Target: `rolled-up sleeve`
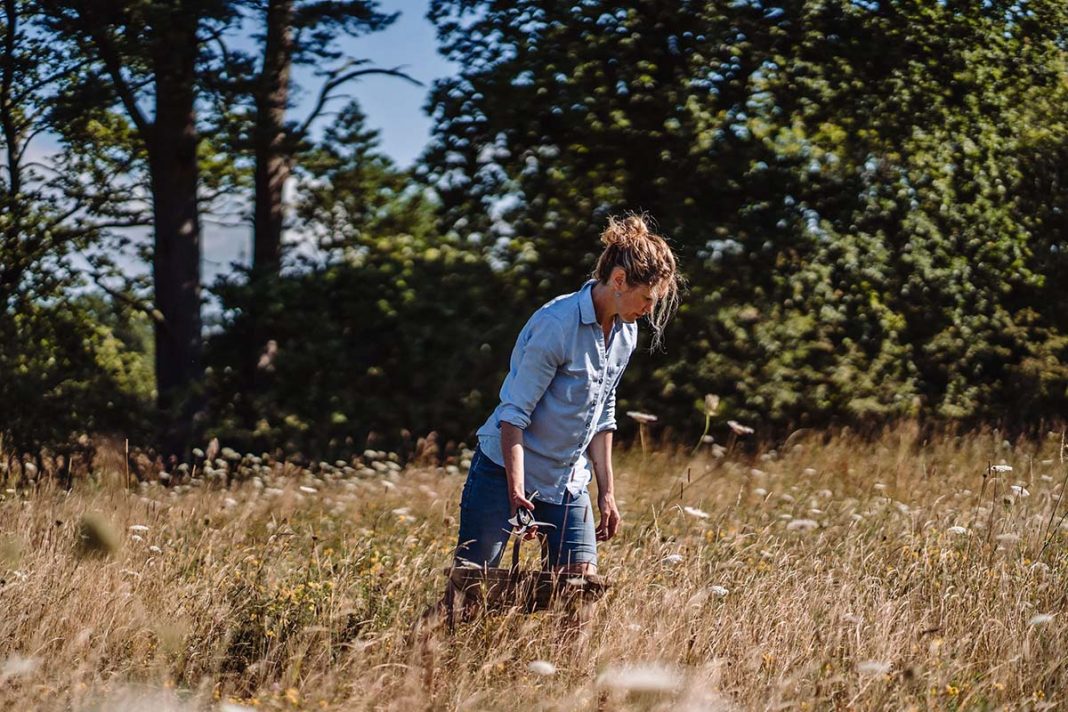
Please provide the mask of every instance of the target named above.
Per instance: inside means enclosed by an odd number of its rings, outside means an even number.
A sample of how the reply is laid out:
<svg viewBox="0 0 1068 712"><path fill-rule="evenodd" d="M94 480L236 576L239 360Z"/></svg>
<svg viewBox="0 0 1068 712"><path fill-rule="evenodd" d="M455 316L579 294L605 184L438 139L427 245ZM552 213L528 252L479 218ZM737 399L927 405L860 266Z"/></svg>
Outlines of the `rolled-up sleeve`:
<svg viewBox="0 0 1068 712"><path fill-rule="evenodd" d="M559 366L564 362L563 333L562 326L557 319L548 314L542 313L536 315L528 325L526 337L521 353L513 357L512 372L501 390L501 408L499 417L501 422L507 422L521 429L526 429L530 423L532 414L556 373Z"/></svg>
<svg viewBox="0 0 1068 712"><path fill-rule="evenodd" d="M595 430L595 434L608 430L617 430L617 425L615 417L616 393L616 388L614 385L603 407Z"/></svg>

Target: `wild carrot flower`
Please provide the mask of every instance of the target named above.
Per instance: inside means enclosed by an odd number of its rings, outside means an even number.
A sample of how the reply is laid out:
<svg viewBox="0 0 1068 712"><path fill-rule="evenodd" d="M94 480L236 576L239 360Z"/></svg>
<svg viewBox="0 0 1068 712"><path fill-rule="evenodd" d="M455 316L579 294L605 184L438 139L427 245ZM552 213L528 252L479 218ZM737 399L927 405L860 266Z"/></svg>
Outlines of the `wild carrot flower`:
<svg viewBox="0 0 1068 712"><path fill-rule="evenodd" d="M621 690L643 692L669 692L678 690L682 684L682 677L676 670L659 664L644 664L614 667L610 667L600 674L597 679L597 686Z"/></svg>
<svg viewBox="0 0 1068 712"><path fill-rule="evenodd" d="M710 515L706 512L700 509L693 507L685 506L681 509L687 514L696 518L705 519L709 518Z"/></svg>
<svg viewBox="0 0 1068 712"><path fill-rule="evenodd" d="M740 423L734 420L729 420L727 424L735 435L741 436L753 434L755 431L753 428Z"/></svg>
<svg viewBox="0 0 1068 712"><path fill-rule="evenodd" d="M891 668L890 663L872 660L868 660L857 663L857 670L861 675L872 676L879 676L887 674Z"/></svg>
<svg viewBox="0 0 1068 712"><path fill-rule="evenodd" d="M556 666L551 662L543 660L530 661L527 668L534 674L545 676L550 676L556 673Z"/></svg>

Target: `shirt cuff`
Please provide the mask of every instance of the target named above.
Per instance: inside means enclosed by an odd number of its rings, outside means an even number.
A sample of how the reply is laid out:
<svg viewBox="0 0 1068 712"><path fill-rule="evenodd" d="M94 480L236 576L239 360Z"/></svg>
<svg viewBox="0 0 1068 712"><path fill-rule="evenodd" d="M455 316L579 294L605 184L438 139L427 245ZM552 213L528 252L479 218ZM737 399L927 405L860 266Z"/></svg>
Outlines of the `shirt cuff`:
<svg viewBox="0 0 1068 712"><path fill-rule="evenodd" d="M517 407L513 405L507 404L502 408L499 418L500 422L507 422L524 431L530 424L530 417Z"/></svg>

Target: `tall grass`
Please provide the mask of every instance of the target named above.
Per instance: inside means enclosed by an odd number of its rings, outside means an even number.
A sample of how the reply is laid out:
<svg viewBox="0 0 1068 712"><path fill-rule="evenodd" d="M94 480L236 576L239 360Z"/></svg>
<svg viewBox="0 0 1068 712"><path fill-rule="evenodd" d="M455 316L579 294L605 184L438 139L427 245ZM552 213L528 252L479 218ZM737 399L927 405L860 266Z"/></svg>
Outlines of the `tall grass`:
<svg viewBox="0 0 1068 712"><path fill-rule="evenodd" d="M128 493L111 478L79 483L70 494L51 486L6 491L0 502L0 706L5 709L282 709L1036 709L1066 705L1065 583L1068 564L1061 434L1011 445L992 432L920 441L914 427L902 426L872 441L814 434L779 453L617 453L617 494L625 520L621 536L600 548L601 569L613 586L585 631L569 630L564 611L479 619L413 645L412 625L440 592L454 540L461 476L434 469L371 467L311 471L245 462L245 481L224 489L216 476L175 488L153 485Z"/></svg>

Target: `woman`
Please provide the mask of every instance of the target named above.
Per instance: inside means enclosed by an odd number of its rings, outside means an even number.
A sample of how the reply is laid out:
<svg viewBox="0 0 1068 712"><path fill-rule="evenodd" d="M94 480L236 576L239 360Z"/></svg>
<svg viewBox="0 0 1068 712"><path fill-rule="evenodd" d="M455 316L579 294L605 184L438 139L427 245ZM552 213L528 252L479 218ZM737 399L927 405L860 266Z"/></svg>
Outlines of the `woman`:
<svg viewBox="0 0 1068 712"><path fill-rule="evenodd" d="M660 343L664 327L677 305L679 279L674 255L664 238L651 232L643 216L629 216L623 219L610 218L601 240L604 247L591 279L576 292L555 298L536 311L519 334L500 393L501 402L477 433L478 443L463 491L456 562L497 567L509 535L509 520L520 508L531 511L535 520L553 525L546 529L549 565L567 573L596 574L596 542L611 539L620 527L620 515L615 502L611 453L616 387L637 342L637 318L649 315L654 347ZM595 531L587 485L596 476L600 522Z"/></svg>

